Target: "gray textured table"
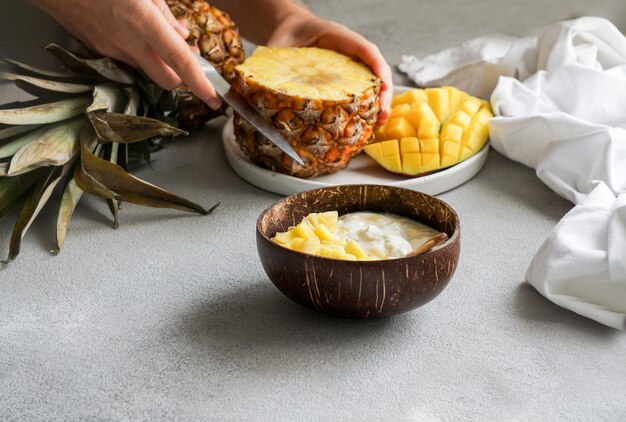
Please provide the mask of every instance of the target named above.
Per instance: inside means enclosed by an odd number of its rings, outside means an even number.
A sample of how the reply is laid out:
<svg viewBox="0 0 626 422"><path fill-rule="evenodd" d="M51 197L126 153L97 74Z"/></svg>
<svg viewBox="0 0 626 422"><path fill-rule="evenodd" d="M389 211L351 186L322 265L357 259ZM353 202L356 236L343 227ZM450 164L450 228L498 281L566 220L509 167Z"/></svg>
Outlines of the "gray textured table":
<svg viewBox="0 0 626 422"><path fill-rule="evenodd" d="M268 281L257 258L254 237L254 219L279 196L259 190L238 178L225 163L218 121L189 138L177 140L156 156L155 170L141 169L138 175L207 205L222 202L214 215L199 217L126 205L123 210L120 230L113 231L105 202L90 197L79 206L64 250L56 257L49 255L56 211L47 207L25 240L19 260L0 273L0 419L31 420L120 419L333 420L624 420L626 416L626 336L551 304L522 281L528 263L545 236L571 206L536 179L534 172L492 151L483 171L470 182L440 196L459 211L463 231L462 257L456 275L442 295L422 309L390 319L365 322L329 318L303 308L281 295ZM428 54L486 32L520 33L526 28L585 13L608 15L618 24L626 23L620 0L594 2L530 0L522 2L441 0L436 2L353 0L307 1L318 14L343 22L377 43L392 65L406 52ZM0 6L1 48L28 57L31 46L47 41L42 25L26 24L19 18L23 6ZM6 255L10 225L0 224L0 254Z"/></svg>

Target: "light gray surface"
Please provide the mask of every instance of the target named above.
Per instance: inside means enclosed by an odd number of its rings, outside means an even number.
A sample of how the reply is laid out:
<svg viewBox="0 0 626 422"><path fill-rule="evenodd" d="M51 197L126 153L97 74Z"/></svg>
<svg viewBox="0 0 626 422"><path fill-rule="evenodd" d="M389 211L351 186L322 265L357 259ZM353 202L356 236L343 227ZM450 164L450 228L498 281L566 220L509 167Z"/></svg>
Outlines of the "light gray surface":
<svg viewBox="0 0 626 422"><path fill-rule="evenodd" d="M188 139L178 139L156 157L155 170L141 169L138 175L208 206L221 201L214 215L202 217L125 205L119 231L112 230L105 202L92 198L80 203L64 250L57 258L50 255L56 211L48 206L26 238L19 260L0 273L0 419L27 420L127 419L334 420L625 420L626 336L557 307L523 283L526 267L542 240L571 205L541 184L532 171L492 151L483 172L466 184L440 196L460 214L463 233L462 254L457 273L448 288L429 305L399 317L369 322L333 319L309 311L283 297L267 280L256 254L253 223L260 212L279 198L241 181L227 166L219 138L219 121ZM443 0L436 2L392 1L383 6L372 0L308 1L317 13L344 22L377 42L392 64L405 52L424 54L457 44L466 37L497 31L519 33L525 28L581 13L582 1L520 2ZM0 225L0 255L6 255L10 227L6 222ZM614 13L619 1L599 1L592 6L603 13ZM16 28L23 36L34 28ZM4 4L0 16L8 21ZM625 16L613 15L616 23Z"/></svg>

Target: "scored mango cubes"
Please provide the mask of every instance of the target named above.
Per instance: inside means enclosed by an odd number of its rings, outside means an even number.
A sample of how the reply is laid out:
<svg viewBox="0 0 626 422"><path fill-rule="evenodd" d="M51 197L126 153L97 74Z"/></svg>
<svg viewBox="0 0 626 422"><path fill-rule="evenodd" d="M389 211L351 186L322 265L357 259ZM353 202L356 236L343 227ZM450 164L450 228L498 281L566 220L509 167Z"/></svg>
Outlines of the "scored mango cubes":
<svg viewBox="0 0 626 422"><path fill-rule="evenodd" d="M453 87L440 87L442 88L412 89L394 97L389 121L385 125L376 127L374 131L374 141L364 148L364 152L389 171L410 175L417 175L448 167L468 158L481 150L488 141L489 135L489 121L493 116L489 103Z"/></svg>

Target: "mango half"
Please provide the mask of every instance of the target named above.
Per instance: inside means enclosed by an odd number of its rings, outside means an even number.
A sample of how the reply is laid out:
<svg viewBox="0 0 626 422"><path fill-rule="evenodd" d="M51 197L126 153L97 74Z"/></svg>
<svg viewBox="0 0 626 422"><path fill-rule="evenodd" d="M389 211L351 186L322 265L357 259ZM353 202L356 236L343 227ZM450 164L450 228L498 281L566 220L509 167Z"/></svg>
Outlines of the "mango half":
<svg viewBox="0 0 626 422"><path fill-rule="evenodd" d="M453 87L447 87L423 89L411 89L393 98L390 117L385 125L377 127L374 131L374 141L364 147L365 153L389 171L414 176L431 172L454 165L472 156L482 149L489 139L489 119L494 117L489 103Z"/></svg>

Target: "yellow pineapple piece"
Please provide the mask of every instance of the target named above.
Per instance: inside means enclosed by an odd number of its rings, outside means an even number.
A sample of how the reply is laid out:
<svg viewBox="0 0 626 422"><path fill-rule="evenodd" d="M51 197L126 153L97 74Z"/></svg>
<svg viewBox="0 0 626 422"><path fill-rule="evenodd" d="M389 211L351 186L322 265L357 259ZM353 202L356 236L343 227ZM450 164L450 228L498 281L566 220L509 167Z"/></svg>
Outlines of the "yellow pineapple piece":
<svg viewBox="0 0 626 422"><path fill-rule="evenodd" d="M352 255L356 257L356 259L361 259L367 257L367 253L353 240L350 240L345 246L345 252Z"/></svg>
<svg viewBox="0 0 626 422"><path fill-rule="evenodd" d="M321 240L321 244L324 245L334 245L345 246L347 241L346 240L345 238L339 238L333 237L333 238L326 240Z"/></svg>
<svg viewBox="0 0 626 422"><path fill-rule="evenodd" d="M321 245L318 251L319 256L337 259L344 259L346 254L343 246L339 245L335 245L325 244L326 245Z"/></svg>
<svg viewBox="0 0 626 422"><path fill-rule="evenodd" d="M322 241L324 240L328 240L333 238L333 234L327 229L325 225L321 224L314 228L314 232L317 237Z"/></svg>
<svg viewBox="0 0 626 422"><path fill-rule="evenodd" d="M399 139L403 137L409 137L416 136L416 131L408 121L403 117L397 117L389 120L386 124L385 132L384 133L385 139Z"/></svg>
<svg viewBox="0 0 626 422"><path fill-rule="evenodd" d="M306 239L314 237L316 237L312 227L305 218L303 221L296 226L293 230L293 235L296 237L300 237Z"/></svg>
<svg viewBox="0 0 626 422"><path fill-rule="evenodd" d="M305 240L304 238L294 238L291 242L290 244L284 245L293 250L298 250L302 248L302 245Z"/></svg>
<svg viewBox="0 0 626 422"><path fill-rule="evenodd" d="M336 226L338 221L338 211L326 211L328 212L319 213L317 214L319 223L324 225L329 231L333 232L336 230Z"/></svg>
<svg viewBox="0 0 626 422"><path fill-rule="evenodd" d="M402 104L411 104L422 101L427 101L427 96L423 89L411 89L407 91L394 97L392 101L392 107Z"/></svg>
<svg viewBox="0 0 626 422"><path fill-rule="evenodd" d="M293 241L295 238L293 232L294 231L288 230L290 231L276 233L276 234L272 240L282 245L290 245Z"/></svg>
<svg viewBox="0 0 626 422"><path fill-rule="evenodd" d="M320 252L321 244L320 240L314 236L313 237L305 239L300 243L294 246L292 249L301 252L316 255Z"/></svg>
<svg viewBox="0 0 626 422"><path fill-rule="evenodd" d="M450 111L449 95L447 90L442 88L430 88L425 90L428 97L428 102L431 108L439 120L440 121L444 121L447 116L449 115Z"/></svg>

